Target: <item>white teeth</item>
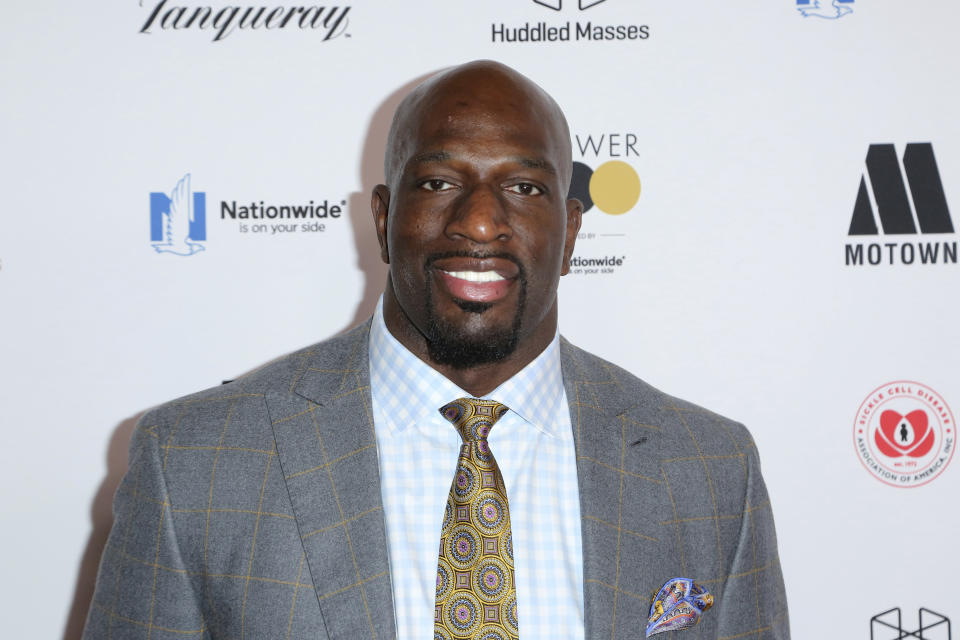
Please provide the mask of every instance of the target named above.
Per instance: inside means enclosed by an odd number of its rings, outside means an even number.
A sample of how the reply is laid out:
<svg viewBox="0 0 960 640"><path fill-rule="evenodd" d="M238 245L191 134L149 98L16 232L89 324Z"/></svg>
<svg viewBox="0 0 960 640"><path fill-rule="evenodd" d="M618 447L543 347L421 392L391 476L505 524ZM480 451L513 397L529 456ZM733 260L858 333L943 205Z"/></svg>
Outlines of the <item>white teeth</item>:
<svg viewBox="0 0 960 640"><path fill-rule="evenodd" d="M446 271L447 274L456 278L472 282L483 283L490 282L494 282L507 279L493 271Z"/></svg>

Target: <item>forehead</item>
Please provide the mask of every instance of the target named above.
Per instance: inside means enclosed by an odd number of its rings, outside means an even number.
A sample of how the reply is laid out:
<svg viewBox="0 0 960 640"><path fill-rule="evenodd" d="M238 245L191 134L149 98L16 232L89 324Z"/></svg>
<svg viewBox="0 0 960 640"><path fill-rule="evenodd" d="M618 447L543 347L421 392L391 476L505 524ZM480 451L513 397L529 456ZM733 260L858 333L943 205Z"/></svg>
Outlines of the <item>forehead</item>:
<svg viewBox="0 0 960 640"><path fill-rule="evenodd" d="M408 160L411 154L438 147L463 144L478 150L483 145L498 144L515 149L527 149L561 164L565 146L570 143L554 107L532 89L512 83L485 82L481 79L472 82L458 82L440 86L422 96L412 110L407 129Z"/></svg>

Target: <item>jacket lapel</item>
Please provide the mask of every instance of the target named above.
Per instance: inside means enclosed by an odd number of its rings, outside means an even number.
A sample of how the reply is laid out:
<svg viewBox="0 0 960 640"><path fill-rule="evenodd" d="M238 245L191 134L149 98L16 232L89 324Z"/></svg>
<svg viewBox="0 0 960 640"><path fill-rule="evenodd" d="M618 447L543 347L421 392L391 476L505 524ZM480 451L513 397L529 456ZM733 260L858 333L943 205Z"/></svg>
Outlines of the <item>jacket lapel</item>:
<svg viewBox="0 0 960 640"><path fill-rule="evenodd" d="M275 393L267 395L279 458L326 629L330 640L353 640L357 638L394 638L395 626L381 490L370 393L368 351L368 323L325 344L323 349L307 357L290 393Z"/></svg>
<svg viewBox="0 0 960 640"><path fill-rule="evenodd" d="M326 344L324 349L307 357L290 394L270 393L267 398L282 468L328 636L333 640L351 640L364 637L395 638L395 622L370 390L368 352L368 323ZM621 584L621 567L631 568L632 582L654 586L655 576L643 566L664 551L651 531L623 530L628 510L635 522L639 511L623 497L631 481L656 483L660 466L655 433L639 420L636 399L627 397L613 368L561 339L561 363L575 441L582 527L586 637L606 637L612 634L620 591L631 592ZM644 517L655 526L663 506L661 491L649 491ZM634 560L621 558L628 543L645 542L645 552ZM633 440L637 433L649 434L653 442L641 451L632 447L647 436ZM645 597L640 588L630 595ZM636 601L628 606L637 611Z"/></svg>
<svg viewBox="0 0 960 640"><path fill-rule="evenodd" d="M636 624L645 623L646 610L650 605L647 592L660 587L659 566L665 552L658 523L668 517L660 482L659 430L647 414L648 405L621 385L620 370L572 345L561 339L561 358L565 390L569 404L576 450L583 544L585 637L618 637L625 632L635 638Z"/></svg>

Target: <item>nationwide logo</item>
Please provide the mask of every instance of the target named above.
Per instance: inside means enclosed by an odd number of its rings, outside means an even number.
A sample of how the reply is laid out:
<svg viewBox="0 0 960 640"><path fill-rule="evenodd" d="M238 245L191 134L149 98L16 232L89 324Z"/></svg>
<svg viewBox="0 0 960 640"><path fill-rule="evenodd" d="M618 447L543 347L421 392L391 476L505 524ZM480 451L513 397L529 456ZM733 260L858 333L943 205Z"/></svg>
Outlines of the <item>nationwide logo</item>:
<svg viewBox="0 0 960 640"><path fill-rule="evenodd" d="M900 608L896 607L873 616L870 620L871 640L905 640L909 638L915 638L921 640L951 640L951 624L948 617L925 608L920 608L918 612L918 628L912 631L904 629Z"/></svg>
<svg viewBox="0 0 960 640"><path fill-rule="evenodd" d="M150 235L153 248L159 253L168 253L181 256L189 256L206 249L202 243L206 241L206 194L202 192L192 192L190 184L191 176L188 172L178 181L169 195L159 192L150 192Z"/></svg>
<svg viewBox="0 0 960 640"><path fill-rule="evenodd" d="M882 482L895 487L914 487L927 484L943 473L953 456L955 440L955 422L952 412L943 398L928 386L912 381L896 381L881 386L871 392L858 408L854 425L854 443L862 463L869 472Z"/></svg>
<svg viewBox="0 0 960 640"><path fill-rule="evenodd" d="M349 38L350 34L346 32L349 22L348 16L351 6L275 6L271 8L264 6L247 6L231 5L215 8L208 5L180 5L168 4L168 0L159 0L149 9L150 13L140 29L140 33L149 34L161 30L184 30L209 31L214 42L222 40L237 30L315 30L322 36L321 41L327 41L342 36ZM144 0L139 0L139 5L144 8Z"/></svg>
<svg viewBox="0 0 960 640"><path fill-rule="evenodd" d="M508 25L504 23L491 23L491 37L493 43L543 43L581 41L642 41L650 37L650 27L645 24L610 24L579 20L554 23L543 21L531 23L527 22L521 25ZM564 0L533 0L534 4L560 13L564 8ZM578 0L577 9L581 12L591 9L607 0Z"/></svg>
<svg viewBox="0 0 960 640"><path fill-rule="evenodd" d="M617 268L622 267L627 256L615 256L611 255L597 258L591 257L587 258L579 256L573 256L570 261L570 273L577 275L612 274L616 272Z"/></svg>
<svg viewBox="0 0 960 640"><path fill-rule="evenodd" d="M838 19L853 12L852 6L856 0L795 0L798 12L805 18L814 17L825 19Z"/></svg>
<svg viewBox="0 0 960 640"><path fill-rule="evenodd" d="M325 232L328 224L341 218L345 214L346 200L312 199L306 202L278 204L261 200L220 200L219 205L220 223L235 221L237 233L265 236L290 236ZM176 184L170 193L154 192L149 193L150 209L150 244L157 253L167 253L180 256L189 256L204 250L207 237L207 203L206 192L191 192L191 173L186 173Z"/></svg>
<svg viewBox="0 0 960 640"><path fill-rule="evenodd" d="M235 201L220 201L220 219L239 220L238 227L239 232L275 235L302 232L322 232L326 229L324 223L316 220L339 219L343 213L347 201L341 200L339 204L332 204L327 200L297 204L265 204L263 200L241 204Z"/></svg>
<svg viewBox="0 0 960 640"><path fill-rule="evenodd" d="M845 246L845 265L850 266L893 264L957 264L957 242L955 238L944 239L929 237L938 234L954 234L954 229L945 193L931 143L910 143L905 146L902 169L893 144L871 144L866 155L866 172L861 177L848 232L850 237L876 237L881 233L891 241L884 242L849 241ZM918 230L925 238L921 241L904 241L891 236L918 235Z"/></svg>

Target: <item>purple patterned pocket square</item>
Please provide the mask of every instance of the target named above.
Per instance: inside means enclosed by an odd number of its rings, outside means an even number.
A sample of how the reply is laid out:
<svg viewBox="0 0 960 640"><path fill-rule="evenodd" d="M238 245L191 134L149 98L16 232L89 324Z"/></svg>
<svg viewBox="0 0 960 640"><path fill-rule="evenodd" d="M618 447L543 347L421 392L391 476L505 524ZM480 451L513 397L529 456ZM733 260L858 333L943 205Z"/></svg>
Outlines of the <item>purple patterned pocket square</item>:
<svg viewBox="0 0 960 640"><path fill-rule="evenodd" d="M681 577L668 580L656 595L651 606L646 633L647 637L664 632L684 629L695 625L699 622L701 614L712 606L714 598L707 590L690 579Z"/></svg>

